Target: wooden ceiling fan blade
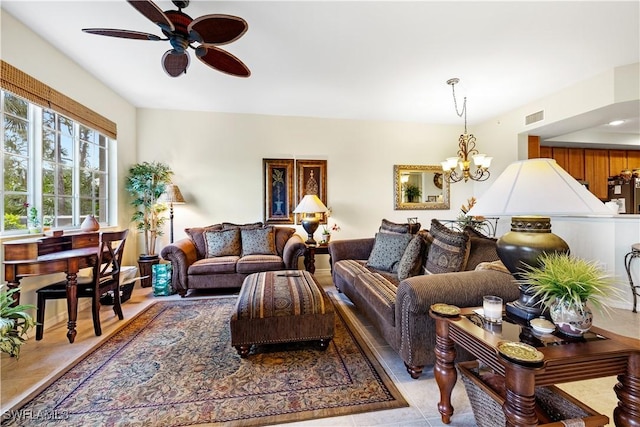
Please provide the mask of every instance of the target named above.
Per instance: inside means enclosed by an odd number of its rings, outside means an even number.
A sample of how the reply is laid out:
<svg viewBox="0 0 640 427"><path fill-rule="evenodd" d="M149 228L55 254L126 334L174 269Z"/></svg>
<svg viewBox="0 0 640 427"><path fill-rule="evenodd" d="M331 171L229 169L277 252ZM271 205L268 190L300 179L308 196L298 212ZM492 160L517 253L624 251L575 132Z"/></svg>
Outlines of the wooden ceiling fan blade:
<svg viewBox="0 0 640 427"><path fill-rule="evenodd" d="M127 0L130 5L132 6L142 14L148 19L165 30L169 32L173 32L175 28L173 24L164 13L156 4L149 0Z"/></svg>
<svg viewBox="0 0 640 427"><path fill-rule="evenodd" d="M234 41L240 38L248 29L248 23L243 19L236 16L220 14L212 14L202 16L192 21L188 28L189 34L193 40L207 44L223 45Z"/></svg>
<svg viewBox="0 0 640 427"><path fill-rule="evenodd" d="M216 47L208 45L201 45L196 50L196 56L205 64L219 71L232 75L240 77L249 77L251 73L247 66L235 56L230 53Z"/></svg>
<svg viewBox="0 0 640 427"><path fill-rule="evenodd" d="M190 58L187 52L178 52L172 49L165 52L162 58L162 65L164 70L169 76L173 77L177 77L186 72L187 69L190 63Z"/></svg>
<svg viewBox="0 0 640 427"><path fill-rule="evenodd" d="M131 39L146 40L163 40L158 36L153 34L135 31L127 30L115 29L93 28L87 29L82 29L82 31L90 34Z"/></svg>

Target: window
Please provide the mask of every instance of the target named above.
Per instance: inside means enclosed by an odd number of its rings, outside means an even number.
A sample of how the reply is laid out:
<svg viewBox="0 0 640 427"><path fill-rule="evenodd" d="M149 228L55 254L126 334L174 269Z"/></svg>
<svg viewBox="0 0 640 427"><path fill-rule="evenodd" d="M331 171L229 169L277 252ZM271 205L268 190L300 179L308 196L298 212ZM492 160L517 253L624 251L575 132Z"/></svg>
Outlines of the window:
<svg viewBox="0 0 640 427"><path fill-rule="evenodd" d="M2 215L4 219L0 229L1 234L17 234L27 229L27 204L36 208L42 221L43 217L51 218L53 227L78 227L86 215L93 214L101 224L109 224L109 188L109 147L112 142L107 136L51 109L43 108L2 89L0 117L3 124L1 163L3 178L2 190L3 196Z"/></svg>

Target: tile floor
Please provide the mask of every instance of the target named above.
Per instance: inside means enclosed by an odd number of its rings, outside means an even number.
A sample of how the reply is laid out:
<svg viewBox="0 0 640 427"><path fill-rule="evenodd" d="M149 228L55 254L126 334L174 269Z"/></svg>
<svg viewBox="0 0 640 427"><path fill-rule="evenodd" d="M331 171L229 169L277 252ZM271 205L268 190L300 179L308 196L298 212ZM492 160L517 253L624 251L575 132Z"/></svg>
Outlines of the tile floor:
<svg viewBox="0 0 640 427"><path fill-rule="evenodd" d="M126 322L117 322L115 316L106 313L112 307L105 307L102 319L103 333L102 337L94 337L90 312L87 308L79 313L78 334L74 344L69 344L66 339L66 323L46 327L44 340L37 342L32 337L23 348L19 362L2 353L1 366L1 408L3 412L17 407L44 386L59 377L76 360L121 327ZM361 315L354 308L345 296L336 292L327 271L319 271L315 274L327 291L331 291L341 305L345 306L350 316L358 320L354 323L364 337L410 405L410 407L341 417L314 420L286 425L315 426L443 426L436 406L439 395L431 370L427 369L418 380L412 380L406 372L402 361ZM601 379L571 383L561 387L596 410L610 417L616 404L616 397L612 389L617 380L613 377ZM596 316L595 325L632 337L640 338L640 313L635 314L627 310L615 310L612 318ZM455 410L450 426L476 426L463 385L459 382L453 393L453 403ZM123 305L125 319L129 319L156 300L149 288L144 289L137 287L131 299ZM177 295L163 298L179 298Z"/></svg>

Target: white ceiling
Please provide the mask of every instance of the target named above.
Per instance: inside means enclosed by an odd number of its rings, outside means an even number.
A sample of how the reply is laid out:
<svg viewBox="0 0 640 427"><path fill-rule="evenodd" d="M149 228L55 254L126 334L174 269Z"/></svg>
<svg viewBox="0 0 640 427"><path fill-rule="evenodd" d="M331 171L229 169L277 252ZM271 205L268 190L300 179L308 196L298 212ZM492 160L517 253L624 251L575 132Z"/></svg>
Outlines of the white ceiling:
<svg viewBox="0 0 640 427"><path fill-rule="evenodd" d="M462 123L454 109L448 78L459 77L462 81L455 87L459 97L468 96L468 119L470 125L489 119L618 66L640 62L640 1L534 1L465 2L451 1L193 1L184 11L194 18L207 14L220 13L240 16L249 23L249 30L240 40L222 47L241 59L253 73L248 79L229 76L205 67L190 51L192 62L187 74L177 78L168 77L161 69L160 59L169 46L168 41L139 41L97 36L81 32L82 28L100 27L137 30L161 35L160 29L124 1L31 1L1 0L1 7L47 40L137 107L353 119L391 120L430 123ZM618 132L639 134L637 103L624 118L631 119ZM170 1L156 1L163 10L176 9Z"/></svg>

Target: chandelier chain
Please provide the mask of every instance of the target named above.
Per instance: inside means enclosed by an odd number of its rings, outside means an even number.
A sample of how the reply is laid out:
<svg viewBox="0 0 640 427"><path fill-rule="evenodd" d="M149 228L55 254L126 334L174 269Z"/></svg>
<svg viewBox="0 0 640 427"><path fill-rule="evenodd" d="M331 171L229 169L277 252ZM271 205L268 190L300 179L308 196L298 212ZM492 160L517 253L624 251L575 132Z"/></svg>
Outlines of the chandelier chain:
<svg viewBox="0 0 640 427"><path fill-rule="evenodd" d="M462 111L458 112L458 106L456 97L455 92L455 82L451 83L455 109L458 116L459 117L463 117L464 114L464 123L465 135L467 132L467 117L466 113L467 97L465 96L463 100L463 102Z"/></svg>

